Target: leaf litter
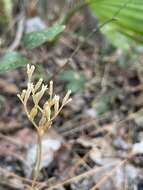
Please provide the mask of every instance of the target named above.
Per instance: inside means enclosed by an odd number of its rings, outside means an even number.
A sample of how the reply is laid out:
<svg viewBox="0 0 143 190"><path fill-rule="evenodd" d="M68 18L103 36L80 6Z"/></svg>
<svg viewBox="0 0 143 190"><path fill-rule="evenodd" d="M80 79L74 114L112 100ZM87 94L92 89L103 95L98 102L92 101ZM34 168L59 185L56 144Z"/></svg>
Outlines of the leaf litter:
<svg viewBox="0 0 143 190"><path fill-rule="evenodd" d="M132 67L134 60L128 60L131 64L130 69L126 69L120 66L120 60L124 54L121 50L119 55L115 50L109 56L105 52L101 57L97 51L97 46L88 42L84 44L69 64L65 63L77 45L79 38L69 34L69 32L65 32L65 34L60 38L58 43L52 49L46 45L39 51L36 50L28 55L33 62L39 63L44 72L43 73L45 80L54 79L57 93L62 92L70 84L74 89L72 104L61 113L54 125L54 129L47 134L43 142L44 151L43 152L43 161L41 167L39 181L39 185L41 189L49 189L53 187L53 189L90 190L99 185L99 190L123 189L126 185L128 189L141 188L143 181L142 177L143 175L142 169L143 165L142 124L142 108L143 104L142 99L142 76L137 68ZM32 127L26 118L22 108L15 95L23 87L25 87L24 78L26 78L22 68L15 73L10 71L6 74L0 73L0 96L2 100L0 103L0 139L1 143L0 154L0 187L4 189L26 189L31 182L28 178L31 174L33 159L35 148L35 133ZM67 76L73 78L62 80L61 78L63 71L71 74ZM141 54L137 60L141 63L143 59ZM37 77L40 69L41 68L37 68ZM78 78L73 77L76 73ZM77 82L76 86L72 85Z"/></svg>

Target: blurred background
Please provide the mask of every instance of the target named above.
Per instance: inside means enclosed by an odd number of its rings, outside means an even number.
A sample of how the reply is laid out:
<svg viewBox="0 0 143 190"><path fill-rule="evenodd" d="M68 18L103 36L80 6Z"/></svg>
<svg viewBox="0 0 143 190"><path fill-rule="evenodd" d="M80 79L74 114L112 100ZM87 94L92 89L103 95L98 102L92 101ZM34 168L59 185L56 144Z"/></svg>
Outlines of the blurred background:
<svg viewBox="0 0 143 190"><path fill-rule="evenodd" d="M143 0L138 0L31 0L0 0L0 145L0 190L22 190L27 189L31 186L32 173L32 169L35 162L36 146L36 132L26 116L22 105L16 95L27 86L26 64L34 64L36 68L34 79L36 81L42 77L47 84L53 79L55 93L63 97L68 89L72 89L72 102L65 107L54 122L53 126L45 135L42 143L43 147L40 173L38 179L38 189L43 190L143 190L143 83Z"/></svg>

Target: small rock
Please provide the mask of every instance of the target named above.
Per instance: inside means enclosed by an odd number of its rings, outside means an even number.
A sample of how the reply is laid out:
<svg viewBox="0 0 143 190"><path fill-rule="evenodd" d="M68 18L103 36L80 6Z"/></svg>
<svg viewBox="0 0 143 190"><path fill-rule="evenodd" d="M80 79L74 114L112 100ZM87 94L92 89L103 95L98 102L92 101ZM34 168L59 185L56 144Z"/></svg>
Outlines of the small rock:
<svg viewBox="0 0 143 190"><path fill-rule="evenodd" d="M117 138L113 140L113 144L116 149L125 150L129 150L130 146L130 145L125 142L121 137L117 137Z"/></svg>
<svg viewBox="0 0 143 190"><path fill-rule="evenodd" d="M143 141L139 143L135 143L133 146L132 151L132 155L143 154Z"/></svg>
<svg viewBox="0 0 143 190"><path fill-rule="evenodd" d="M62 139L60 138L53 138L49 136L44 139L43 138L42 145L42 154L41 169L45 167L49 166L49 164L53 161L54 157L54 153L57 151L58 151L62 144ZM36 157L36 155L37 145L35 144L28 150L27 157L27 161L31 167L32 169L35 163Z"/></svg>
<svg viewBox="0 0 143 190"><path fill-rule="evenodd" d="M96 110L92 108L85 110L85 115L86 115L92 118L96 118L97 116Z"/></svg>
<svg viewBox="0 0 143 190"><path fill-rule="evenodd" d="M28 18L25 25L25 29L26 33L28 33L40 30L46 28L46 25L40 17L37 16L29 19Z"/></svg>

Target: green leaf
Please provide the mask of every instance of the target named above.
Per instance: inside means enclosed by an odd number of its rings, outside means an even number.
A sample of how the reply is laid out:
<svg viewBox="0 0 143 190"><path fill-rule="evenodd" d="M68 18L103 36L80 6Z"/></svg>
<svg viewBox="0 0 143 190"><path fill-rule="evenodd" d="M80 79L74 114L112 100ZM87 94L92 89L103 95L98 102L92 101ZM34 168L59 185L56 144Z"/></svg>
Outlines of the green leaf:
<svg viewBox="0 0 143 190"><path fill-rule="evenodd" d="M83 74L82 76L79 72L72 70L67 70L63 72L61 76L61 79L65 81L71 81L69 82L77 80L75 81L81 81L81 82L85 80L83 76Z"/></svg>
<svg viewBox="0 0 143 190"><path fill-rule="evenodd" d="M111 99L110 101L111 97L107 96L104 96L100 98L97 102L95 101L93 102L93 106L96 110L97 114L100 115L105 113L109 111L111 107Z"/></svg>
<svg viewBox="0 0 143 190"><path fill-rule="evenodd" d="M113 23L107 24L114 28L113 35L115 30L119 32L120 32L128 37L133 39L134 40L139 42L143 42L143 29L142 25L143 21L143 1L141 0L130 0L132 1L126 0L88 0L90 1L90 5L92 9L95 14L99 19L99 21L104 22L113 18L114 17L118 20L111 22Z"/></svg>
<svg viewBox="0 0 143 190"><path fill-rule="evenodd" d="M55 26L46 28L35 32L31 32L25 35L23 39L23 43L24 47L26 47L28 49L32 49L38 47L46 42L52 42L60 33L64 31L65 27L64 25L57 25Z"/></svg>
<svg viewBox="0 0 143 190"><path fill-rule="evenodd" d="M127 37L117 30L116 29L115 27L110 25L105 25L107 26L103 26L105 27L100 30L106 35L108 40L116 47L121 48L127 50L130 48L130 41Z"/></svg>
<svg viewBox="0 0 143 190"><path fill-rule="evenodd" d="M101 101L97 103L96 108L97 115L100 115L105 113L109 111L110 109L110 108L109 104L105 103L107 102Z"/></svg>
<svg viewBox="0 0 143 190"><path fill-rule="evenodd" d="M67 82L67 89L72 91L73 93L79 91L83 90L85 85L85 77L81 74L80 73L73 70L66 70L68 71L64 71L60 77L60 79L66 82Z"/></svg>
<svg viewBox="0 0 143 190"><path fill-rule="evenodd" d="M71 82L67 84L67 90L71 90L73 93L83 90L84 86L84 84L80 82Z"/></svg>
<svg viewBox="0 0 143 190"><path fill-rule="evenodd" d="M5 12L10 22L12 20L12 16L13 6L14 2L11 0L3 0Z"/></svg>
<svg viewBox="0 0 143 190"><path fill-rule="evenodd" d="M0 72L6 71L8 70L12 70L23 66L29 63L29 60L23 56L19 53L14 51L12 51L7 53L1 58L0 59Z"/></svg>

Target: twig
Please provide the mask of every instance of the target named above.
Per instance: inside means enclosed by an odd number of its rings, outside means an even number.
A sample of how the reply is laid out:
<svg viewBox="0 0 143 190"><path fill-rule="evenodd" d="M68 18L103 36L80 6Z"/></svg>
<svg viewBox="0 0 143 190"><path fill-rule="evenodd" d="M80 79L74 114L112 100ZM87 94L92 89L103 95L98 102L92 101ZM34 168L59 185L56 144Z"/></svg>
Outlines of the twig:
<svg viewBox="0 0 143 190"><path fill-rule="evenodd" d="M0 187L6 189L4 188L8 189L7 188L11 190L24 190L24 186L26 185L23 185L23 189L21 185L22 184L15 183L11 183L10 181L10 184L8 180L4 181L5 180L0 180Z"/></svg>
<svg viewBox="0 0 143 190"><path fill-rule="evenodd" d="M83 2L85 1L81 2L80 4L73 8L69 11L67 13L64 18L61 22L62 25L66 25L73 15L78 11L87 5L87 2Z"/></svg>
<svg viewBox="0 0 143 190"><path fill-rule="evenodd" d="M30 185L29 188L31 185L33 181L34 180L31 180L25 177L22 177L16 174L1 167L0 168L0 174L3 173L6 175L4 176L13 177L14 177L27 184L28 185ZM46 182L35 181L37 182L34 182L38 185L45 186L46 184Z"/></svg>
<svg viewBox="0 0 143 190"><path fill-rule="evenodd" d="M123 161L111 170L112 171L108 173L110 174L108 174L101 179L95 186L90 189L91 190L97 190L97 188L98 188L104 183L108 180L108 178L112 176L114 172L118 169L123 165L125 164L127 160L123 160Z"/></svg>
<svg viewBox="0 0 143 190"><path fill-rule="evenodd" d="M9 136L3 135L5 134L0 133L0 138L2 138L17 146L21 146L19 147L26 149L27 148L26 145L15 139Z"/></svg>
<svg viewBox="0 0 143 190"><path fill-rule="evenodd" d="M71 55L68 59L66 63L66 65L69 61L70 63L70 61L77 53L84 43L86 41L94 34L97 32L107 24L109 24L109 23L117 20L117 18L116 18L119 13L120 13L122 9L126 7L127 5L131 0L127 0L115 13L112 17L112 18L107 20L103 23L100 25L98 26L100 27L94 28L91 32L91 34L90 32L88 36L87 34L87 36L83 42L79 44Z"/></svg>
<svg viewBox="0 0 143 190"><path fill-rule="evenodd" d="M6 176L9 176L14 177L28 184L31 184L32 182L32 180L19 176L16 174L5 169L1 167L0 168L0 174L2 171L5 175L6 173ZM38 182L37 181L37 183L38 183Z"/></svg>
<svg viewBox="0 0 143 190"><path fill-rule="evenodd" d="M29 164L25 161L23 157L18 154L13 152L9 150L6 150L4 154L2 155L6 156L10 156L16 159L21 162L24 166L26 168L29 170L31 168Z"/></svg>
<svg viewBox="0 0 143 190"><path fill-rule="evenodd" d="M112 17L113 18L108 19L97 27L98 28L94 28L88 36L87 34L87 36L83 41L79 43L73 52L70 56L66 61L64 65L60 71L56 73L56 75L51 77L53 77L53 78L63 71L63 69L68 65L66 64L70 63L73 58L78 52L81 48L84 43L90 39L90 37L91 37L107 24L108 24L114 21L117 21L117 17L116 19L117 15L121 12L121 10L127 6L129 2L133 1L131 0L127 0L115 13ZM88 3L92 3L91 2L87 0L86 3L87 4L82 4L81 8L85 7L83 6L90 4ZM72 13L71 16L73 15Z"/></svg>
<svg viewBox="0 0 143 190"><path fill-rule="evenodd" d="M48 188L47 190L54 190L52 189L57 188L64 185L72 182L79 181L81 178L88 177L96 173L96 172L100 172L101 170L105 170L105 169L110 167L114 164L110 164L112 165L105 166L98 168L94 168L77 176L71 178L59 183Z"/></svg>
<svg viewBox="0 0 143 190"><path fill-rule="evenodd" d="M8 48L7 50L9 51L16 50L14 49L18 48L19 45L23 34L24 29L25 17L23 13L21 16L20 14L18 25L17 30L14 41L12 43Z"/></svg>
<svg viewBox="0 0 143 190"><path fill-rule="evenodd" d="M105 67L103 77L101 83L102 91L101 89L101 94L105 93L107 88L108 74L109 76L110 67L111 65L110 64L106 64Z"/></svg>

